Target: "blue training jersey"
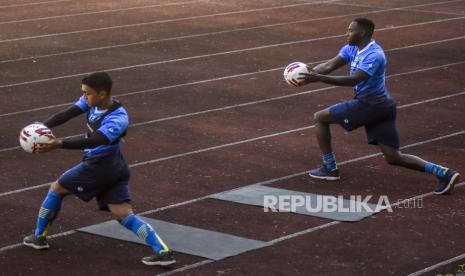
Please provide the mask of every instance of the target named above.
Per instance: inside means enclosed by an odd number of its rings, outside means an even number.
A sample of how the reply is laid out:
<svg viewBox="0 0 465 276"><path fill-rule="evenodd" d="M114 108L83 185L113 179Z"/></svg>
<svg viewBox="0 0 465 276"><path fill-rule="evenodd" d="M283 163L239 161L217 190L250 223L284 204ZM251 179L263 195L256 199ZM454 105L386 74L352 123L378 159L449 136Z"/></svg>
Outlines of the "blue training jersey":
<svg viewBox="0 0 465 276"><path fill-rule="evenodd" d="M112 143L121 137L125 133L127 129L129 124L129 120L128 115L125 109L121 106L104 117L98 130L102 133L109 139L110 143ZM99 110L95 107L89 107L84 97L85 96L81 96L78 101L76 101L75 105L82 110L87 112L87 118L89 122L94 122L102 115L107 111L105 110ZM113 144L102 145L92 148L84 150L86 156L90 157L103 155L105 153L116 151L120 149L120 143Z"/></svg>
<svg viewBox="0 0 465 276"><path fill-rule="evenodd" d="M357 70L361 70L370 76L367 80L361 82L354 86L355 98L371 104L376 104L386 102L392 102L392 98L385 86L385 74L387 62L386 57L383 50L375 41L371 41L365 48L359 51L358 47L347 44L339 51L339 56L347 62L350 66L350 75L354 75Z"/></svg>

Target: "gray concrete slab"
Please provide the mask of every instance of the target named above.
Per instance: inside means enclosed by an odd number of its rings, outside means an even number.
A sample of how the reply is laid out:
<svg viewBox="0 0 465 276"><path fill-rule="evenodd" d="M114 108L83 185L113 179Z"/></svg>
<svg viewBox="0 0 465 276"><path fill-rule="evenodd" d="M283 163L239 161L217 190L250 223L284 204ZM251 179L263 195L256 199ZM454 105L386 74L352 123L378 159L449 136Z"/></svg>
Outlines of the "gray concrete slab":
<svg viewBox="0 0 465 276"><path fill-rule="evenodd" d="M145 221L153 226L157 233L170 248L174 251L197 256L213 260L218 260L245 252L251 250L265 246L265 242L213 231L182 225L171 223L164 221L143 217ZM78 229L78 231L141 244L146 244L139 239L133 233L122 226L117 221L114 220Z"/></svg>
<svg viewBox="0 0 465 276"><path fill-rule="evenodd" d="M333 196L326 196L309 193L276 188L262 185L251 185L245 187L216 194L211 196L211 198L221 200L244 204L264 207L265 203L268 202L267 207L273 198L277 199L276 209L282 212L292 212L300 214L319 217L332 220L352 222L361 220L378 212L376 204L367 203L365 209L362 205L357 204L357 200L339 199ZM336 200L337 208L333 211L323 210L323 206L329 207L324 202L330 202ZM304 201L304 206L298 206L293 210L290 205L293 199L295 203ZM280 200L283 204L279 205Z"/></svg>

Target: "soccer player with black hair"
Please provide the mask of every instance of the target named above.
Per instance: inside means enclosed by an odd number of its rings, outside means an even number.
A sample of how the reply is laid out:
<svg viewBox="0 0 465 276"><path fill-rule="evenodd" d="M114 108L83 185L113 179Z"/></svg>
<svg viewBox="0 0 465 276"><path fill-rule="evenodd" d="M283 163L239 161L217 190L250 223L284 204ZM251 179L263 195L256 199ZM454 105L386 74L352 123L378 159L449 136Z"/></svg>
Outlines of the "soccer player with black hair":
<svg viewBox="0 0 465 276"><path fill-rule="evenodd" d="M323 166L308 173L311 177L328 180L339 180L340 176L331 143L330 125L337 123L349 132L364 125L369 144L378 145L386 160L390 165L399 166L414 170L430 173L438 178L439 184L434 191L435 194L445 194L451 191L459 179L459 173L454 170L423 160L416 156L400 152L399 138L396 126L396 104L385 85L386 58L383 49L372 38L376 26L371 20L364 18L357 18L350 23L347 32L347 45L343 46L338 55L328 61L309 69L309 73L302 73L298 79L303 84L315 82L321 82L338 86L354 86L355 95L353 99L338 103L314 114L316 133L318 144L322 152ZM330 73L345 65L349 65L349 76L329 76Z"/></svg>
<svg viewBox="0 0 465 276"><path fill-rule="evenodd" d="M65 149L84 149L84 156L82 162L67 171L52 184L40 209L35 230L33 234L24 238L23 243L36 249L48 249L49 245L46 236L53 221L60 211L63 198L68 195L73 194L82 200L87 202L96 197L100 210L110 211L113 216L123 226L135 234L153 249L154 254L142 259L143 264L166 266L175 263L172 252L156 233L152 226L133 213L129 188L130 171L120 149L121 140L126 133L129 124L128 115L124 107L111 97L112 83L111 77L106 72L97 72L87 76L82 80L81 89L83 94L73 106L53 116L43 123L50 128L60 125L77 116L87 112L87 134L82 138L59 139L55 138L46 143L38 144L37 153L43 153L60 148Z"/></svg>

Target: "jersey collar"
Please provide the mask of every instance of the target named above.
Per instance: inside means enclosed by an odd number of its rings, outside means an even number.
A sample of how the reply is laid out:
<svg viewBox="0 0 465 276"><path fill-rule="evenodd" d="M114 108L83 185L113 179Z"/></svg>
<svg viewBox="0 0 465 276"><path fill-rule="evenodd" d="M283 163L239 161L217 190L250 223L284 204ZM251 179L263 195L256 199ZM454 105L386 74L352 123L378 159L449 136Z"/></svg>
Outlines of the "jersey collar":
<svg viewBox="0 0 465 276"><path fill-rule="evenodd" d="M370 46L374 44L375 42L373 39L369 44L368 43L366 47L361 50L359 50L357 51L357 55L361 54L362 53L367 50Z"/></svg>
<svg viewBox="0 0 465 276"><path fill-rule="evenodd" d="M104 113L109 109L103 109L101 110L96 107L94 111L95 114L100 114Z"/></svg>

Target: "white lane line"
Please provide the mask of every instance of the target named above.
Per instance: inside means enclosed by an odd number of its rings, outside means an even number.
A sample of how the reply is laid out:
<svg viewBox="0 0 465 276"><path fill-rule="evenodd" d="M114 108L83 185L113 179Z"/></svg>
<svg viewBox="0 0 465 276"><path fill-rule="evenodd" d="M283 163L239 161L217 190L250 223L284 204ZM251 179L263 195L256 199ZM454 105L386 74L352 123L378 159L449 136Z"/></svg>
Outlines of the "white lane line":
<svg viewBox="0 0 465 276"><path fill-rule="evenodd" d="M209 198L218 193L215 193L196 198L166 206L138 213L138 215L145 215L150 214L177 207L189 204L203 200ZM401 149L409 148L420 145L426 144L431 142L438 141L456 136L465 134L465 130L453 133L422 141L401 147ZM282 180L288 179L302 175L307 174L308 171L297 173L281 177L275 178L260 182L252 184L239 187L231 190L239 189L246 186L259 185L263 185L268 184ZM382 155L382 153L378 153L376 154L372 154L352 159L343 161L337 164L342 165L352 163ZM68 235L76 233L76 230L71 230L64 232L55 234L50 236L49 238L54 238ZM22 245L22 243L16 243L16 244L5 246L0 248L0 253L11 249L16 248ZM411 199L407 199L397 203L391 205L394 206L410 200ZM456 187L464 186L465 182L460 182L462 183L457 184ZM432 195L431 192L424 195ZM416 196L413 198L417 198L420 196ZM290 235L297 235L295 233ZM303 231L309 231L308 229ZM284 237L278 238L283 239Z"/></svg>
<svg viewBox="0 0 465 276"><path fill-rule="evenodd" d="M270 28L296 24L312 22L338 18L343 17L347 17L365 14L367 13L353 13L339 16L334 16L294 21L290 21L286 22L262 25L251 27L236 28L220 31L203 33L157 39L151 39L129 43L111 45L107 46L88 48L77 50L54 53L14 59L0 61L0 64L4 63L8 63L29 60L35 60L43 58L54 57L66 55L104 50L134 46L148 44L148 45L162 42L173 41L210 36L245 31Z"/></svg>
<svg viewBox="0 0 465 276"><path fill-rule="evenodd" d="M323 4L332 4L343 0L327 0L325 1L319 1L307 3L301 3L289 5L255 9L239 11L211 14L189 17L174 19L160 20L148 22L122 25L108 27L89 29L75 31L56 33L43 35L24 37L1 40L0 39L0 43L5 42L34 39L38 38L51 37L65 35L88 32L92 32L111 29L127 28L132 27L143 26L147 25L181 21L188 20L211 17L216 16L221 16L241 13L247 13L259 11L264 11L272 9L281 8L296 7L308 5ZM404 7L385 9L388 10L402 10L407 9L411 7L422 7L455 2L463 0L453 0L451 1L447 1L435 3L422 4Z"/></svg>
<svg viewBox="0 0 465 276"><path fill-rule="evenodd" d="M261 136L257 137L224 144L192 151L187 152L173 155L155 159L146 161L133 163L128 167L136 167L151 164L182 157L188 156L205 152L224 148L243 144L265 139L273 138L274 137L302 131L310 129L315 127L315 125L312 125L303 127L276 133ZM429 99L409 104L411 106L418 105L435 101L449 98L451 96L447 96L439 97L436 99ZM465 95L465 91L457 93L453 96ZM402 109L406 107L406 105L398 106L398 109Z"/></svg>
<svg viewBox="0 0 465 276"><path fill-rule="evenodd" d="M217 81L234 78L248 76L258 74L266 73L284 69L281 67L277 67L279 68L275 68L264 70L251 72L210 79L186 83L162 87L144 90L135 91L116 95L114 96L117 98L136 95L139 94L155 92L162 90L166 90L185 86L194 85ZM0 114L0 117L10 116L15 115L54 108L58 107L62 107L73 104L74 102L65 103L24 110ZM395 48L385 50L385 52L393 52L399 50L407 49L435 44L440 43L462 39L465 37L458 37L460 38L455 38L411 45ZM328 60L322 60L318 61L307 62L309 64L315 64L327 61ZM450 66L457 65L463 63L463 61L459 61L445 66ZM435 69L441 67L429 67L421 70L426 70ZM400 74L394 74L393 77ZM409 72L403 73L408 74Z"/></svg>
<svg viewBox="0 0 465 276"><path fill-rule="evenodd" d="M458 13L437 11L433 10L425 10L415 9L415 7L411 8L406 7L402 10L415 12L430 13L434 14L453 15L455 16L459 15L463 15L463 13ZM386 8L384 7L373 5L361 4L349 3L336 2L330 4L345 6L359 7L370 8ZM463 2L465 0L454 0L447 3L432 3L430 6L434 5L447 4L459 2Z"/></svg>
<svg viewBox="0 0 465 276"><path fill-rule="evenodd" d="M195 116L209 113L227 110L242 107L274 101L285 99L293 97L315 93L323 91L330 90L338 88L337 86L330 86L322 88L319 89L309 90L297 93L280 96L254 101L232 105L211 109L195 112L178 115L161 118L142 122L132 124L131 126L133 127L146 125L165 121L183 118ZM453 94L444 96L444 98L454 97L459 96L465 94L465 92L459 92ZM386 78L405 75L412 74L412 72L406 72L389 76ZM428 70L415 70L415 74L416 73ZM435 68L433 69L444 68L450 66L450 65ZM435 101L437 99L431 99L431 101ZM415 105L418 103L413 103L410 105ZM459 64L465 63L464 61ZM1 148L0 152L2 152Z"/></svg>
<svg viewBox="0 0 465 276"><path fill-rule="evenodd" d="M303 127L289 130L281 132L274 133L253 138L247 139L225 144L210 147L178 154L163 157L146 161L133 163L129 165L130 168L147 165L173 159L192 155L213 150L229 147L246 143L288 134L302 131L316 127L314 125L310 125ZM7 196L9 195L37 189L49 186L53 182L46 183L37 185L23 188L6 192L0 193L0 197ZM435 100L441 100L449 98L455 96L464 95L465 91L453 94L435 98L433 99L428 99L409 104L399 106L398 109L407 108L405 107L431 102ZM461 131L453 134L454 135L458 135L464 133L465 131ZM337 164L344 164L344 161ZM380 155L375 153L373 156ZM446 138L449 136L441 136Z"/></svg>
<svg viewBox="0 0 465 276"><path fill-rule="evenodd" d="M77 231L75 230L70 230L68 231L59 233L52 235L51 235L47 238L51 239L59 237L67 236L73 234L77 233ZM10 245L0 248L0 253L16 248L17 248L23 245L23 243L18 243Z"/></svg>
<svg viewBox="0 0 465 276"><path fill-rule="evenodd" d="M215 261L213 260L207 259L202 261L201 261L188 265L175 269L171 270L170 271L158 274L154 274L157 276L164 276L171 275L176 273L181 272L198 267L202 266L206 264L212 263ZM219 275L220 275L220 273L216 274Z"/></svg>
<svg viewBox="0 0 465 276"><path fill-rule="evenodd" d="M51 109L55 108L68 106L74 103L75 102L65 102L67 103L55 104L57 105L52 105L41 107L24 110L12 112L8 113L0 114L0 117L2 117L16 115L27 113L44 110ZM118 94L117 96L114 97L118 97Z"/></svg>
<svg viewBox="0 0 465 276"><path fill-rule="evenodd" d="M425 9L425 10L418 9L412 8L405 8L407 9L402 9L405 11L419 13L435 14L444 15L460 16L464 14L462 13L458 13L438 11L430 10ZM383 8L369 5L364 5L345 3L333 3L337 5L348 6L362 7L371 8ZM460 2L465 0L459 0L457 1L453 1L456 2Z"/></svg>
<svg viewBox="0 0 465 276"><path fill-rule="evenodd" d="M280 132L270 134L252 138L224 144L219 145L201 149L187 152L173 155L155 159L146 161L138 162L134 163L129 166L130 168L135 167L142 166L159 162L178 158L188 156L205 152L224 148L239 145L264 139L272 138L274 137L288 134L302 131L310 129L316 127L313 125L309 125L311 126L307 126Z"/></svg>
<svg viewBox="0 0 465 276"><path fill-rule="evenodd" d="M417 276L422 275L428 272L430 272L436 269L441 267L452 263L458 261L465 259L465 253L460 255L444 261L438 263L431 266L415 272L407 275L410 276ZM459 274L452 274L455 272L451 272L451 274L448 273L444 274L440 274L443 275L461 275Z"/></svg>
<svg viewBox="0 0 465 276"><path fill-rule="evenodd" d="M48 4L52 3L69 2L73 0L56 0L54 1L48 1L38 2L30 3L18 4L4 5L0 6L0 9L10 8L19 7L23 7L37 5Z"/></svg>
<svg viewBox="0 0 465 276"><path fill-rule="evenodd" d="M382 6L366 4L354 3L350 3L336 2L334 3L330 3L335 5L352 6L358 7L377 8L386 8L386 6ZM451 4L465 1L465 0L450 0L452 1L447 1L432 3L430 3L424 6L435 6L447 4ZM407 10L411 8L416 8L414 7L418 5L415 5L411 6L405 6L400 8L405 9Z"/></svg>
<svg viewBox="0 0 465 276"><path fill-rule="evenodd" d="M301 231L285 236L279 238L265 243L263 246L253 250L259 250L263 248L271 246L280 242L281 241L287 240L306 234L327 228L333 226L340 224L342 222L336 221L331 222L327 223L314 227L305 229L306 230ZM165 276L172 275L177 273L182 272L202 266L216 261L208 259L201 261L195 263L183 266L182 267L154 275L158 276ZM1 248L0 251L1 253Z"/></svg>
<svg viewBox="0 0 465 276"><path fill-rule="evenodd" d="M309 90L297 93L280 96L238 104L211 109L201 111L166 117L161 118L132 124L128 127L133 127L142 126L165 121L196 116L209 113L227 110L251 105L264 103L299 96L323 91L330 90L338 88L337 86L330 86L326 87L317 89ZM426 68L419 69L411 71L394 74L390 75L386 77L388 79L394 77L407 75L443 68L450 67L455 65L464 64L465 61L461 61L457 62L443 65ZM465 93L465 92L458 92L448 95L428 100L429 101L434 101L438 99L442 99L459 96ZM0 149L0 153L18 149L21 147L18 146L17 146ZM82 136L82 134L71 135L73 136L62 137L62 139L73 138ZM417 103L413 103L409 105L414 105Z"/></svg>
<svg viewBox="0 0 465 276"><path fill-rule="evenodd" d="M407 9L407 11L417 12L428 13L438 14L442 15L446 15L459 16L465 14L463 13L458 13L460 12L455 13L451 12L435 11L428 10L412 9Z"/></svg>
<svg viewBox="0 0 465 276"><path fill-rule="evenodd" d="M340 18L351 17L359 15L363 15L386 12L400 10L408 8L408 6L404 8L392 8L366 12L360 12L342 15L325 17L294 21L263 25L251 27L238 28L234 29L220 31L173 37L158 39L152 39L130 43L120 44L98 47L89 48L71 51L68 51L51 54L40 55L29 57L20 58L0 61L0 64L27 60L66 55L110 49L124 47L147 44L153 44L162 42L178 40L223 34L235 32L269 28L295 24L305 23ZM437 3L430 4L414 5L410 7L429 6ZM449 0L445 3L451 2Z"/></svg>
<svg viewBox="0 0 465 276"><path fill-rule="evenodd" d="M321 230L338 225L343 223L339 221L333 221L314 227L308 228L304 230L291 234L266 242L264 246L253 250L259 250L265 247L271 246L279 243L283 241L289 240L300 236ZM172 270L162 273L156 274L156 276L163 276L172 275L181 272L185 271L205 265L211 263L216 262L213 260L205 260L201 261ZM440 263L436 265L418 272L408 275L411 276L417 276L425 273L435 269L439 267L465 258L465 254L461 255ZM403 200L391 205L391 208L417 199L424 198L434 195L432 192L427 193L423 194L407 199ZM456 187L461 187L465 185L465 182L461 182L456 185Z"/></svg>
<svg viewBox="0 0 465 276"><path fill-rule="evenodd" d="M32 36L13 38L0 40L0 43L29 40L40 38L47 38L66 35L75 34L80 34L84 33L102 31L136 27L140 26L144 26L163 23L180 22L182 21L200 19L214 17L230 15L239 14L251 13L259 11L265 11L277 9L294 8L298 7L311 5L329 3L329 2L342 1L340 0L326 0L328 1L323 1L308 3L303 3L291 4L279 6L275 6L264 8L260 8L244 10L209 14L179 18L171 19L166 19L147 22L119 25L107 27L79 30L66 32L62 32L49 34Z"/></svg>
<svg viewBox="0 0 465 276"><path fill-rule="evenodd" d="M0 25L12 24L17 23L23 23L27 22L40 21L52 19L81 16L84 15L89 15L109 13L134 10L142 9L171 6L182 5L201 2L206 2L203 0L193 0L195 1L177 2L160 4L156 4L137 6L130 7L124 8L110 9L97 11L83 12L67 14L53 16L34 18L30 18L17 20L5 21L0 22Z"/></svg>
<svg viewBox="0 0 465 276"><path fill-rule="evenodd" d="M199 59L233 54L246 52L267 49L306 43L335 38L345 37L347 34L339 34L324 37L301 40L289 42L265 45L261 46L228 51L188 57L153 62L113 68L102 69L99 71L113 72L145 67L164 64L174 63L184 61L189 61ZM54 77L23 82L0 85L0 89L45 82L88 75L94 72L88 71L90 72L84 72L73 74ZM411 24L394 27L383 28L378 30L379 31L391 30L431 24L450 21L465 19L465 15L461 17L451 18L418 23ZM439 43L456 40L464 39L465 35L453 38L430 42L422 44L425 45Z"/></svg>
<svg viewBox="0 0 465 276"><path fill-rule="evenodd" d="M221 111L257 104L280 100L319 92L338 88L338 86L330 86L323 88L308 90L297 93L280 96L249 102L226 106L194 112L171 116L142 122L136 123L129 125L129 127L134 127L147 125L156 123L166 121L184 118ZM390 75L385 77L388 79L393 77L409 75L422 72L438 69L449 67L456 65L464 64L465 61L460 61L458 62L450 63L436 66L409 71ZM438 99L444 99L459 96L464 94L465 92L459 92L437 98L432 99L427 101L434 101ZM0 153L8 151L15 150L21 148L18 146L0 149ZM73 138L82 136L82 134L76 134L71 136L61 137L62 139ZM410 105L414 105L417 103L413 103ZM67 103L68 105L73 103Z"/></svg>

